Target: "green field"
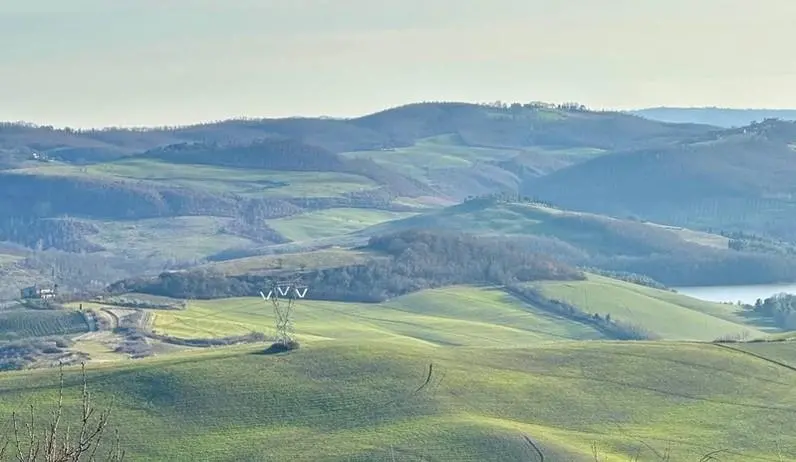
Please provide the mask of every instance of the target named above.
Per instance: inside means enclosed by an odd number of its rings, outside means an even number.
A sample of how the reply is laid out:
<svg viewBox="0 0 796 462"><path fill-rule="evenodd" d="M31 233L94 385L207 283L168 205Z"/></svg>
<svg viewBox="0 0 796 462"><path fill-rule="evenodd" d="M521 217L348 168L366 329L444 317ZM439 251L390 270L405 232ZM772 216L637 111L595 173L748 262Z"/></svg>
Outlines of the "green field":
<svg viewBox="0 0 796 462"><path fill-rule="evenodd" d="M611 342L557 343L524 348L440 347L418 342L352 339L348 341L313 343L285 356L265 356L255 353L263 347L239 347L179 354L141 361L93 366L88 379L98 406L114 400L113 424L122 428L122 440L130 460L214 460L521 461L536 460L521 438L526 434L553 460L593 461L592 444L609 460L628 461L639 452L641 461L659 460L652 451L672 450L672 460L698 460L703 453L724 448L720 461L791 460L796 454L796 418L796 375L784 367L753 356L707 344ZM5 373L0 378L0 413L7 414L31 402L42 408L55 400L56 374L51 371ZM750 345L758 355L795 356L796 343ZM73 406L78 395L76 373L68 375L67 405ZM429 376L429 363L432 367L428 384L415 393Z"/></svg>
<svg viewBox="0 0 796 462"><path fill-rule="evenodd" d="M557 210L531 204L501 203L487 206L465 204L453 206L393 222L375 226L368 230L375 233L412 228L442 228L456 230L466 230L471 233L531 234L535 233L537 228L553 215L561 212Z"/></svg>
<svg viewBox="0 0 796 462"><path fill-rule="evenodd" d="M589 274L587 281L534 283L546 297L568 302L590 313L609 314L615 319L633 323L644 327L667 339L714 340L723 336L746 333L750 338L764 337L766 332L751 324L751 320L743 316L739 306L704 301L674 293Z"/></svg>
<svg viewBox="0 0 796 462"><path fill-rule="evenodd" d="M516 151L510 149L480 148L462 145L456 141L452 134L418 140L413 146L405 147L384 151L359 151L342 154L346 157L353 158L367 158L385 166L418 179L427 179L428 169L461 168L467 168L472 166L475 161L503 160L508 159L516 155Z"/></svg>
<svg viewBox="0 0 796 462"><path fill-rule="evenodd" d="M297 242L336 236L353 232L381 223L404 218L415 215L414 213L394 212L370 209L348 208L333 208L296 215L267 221L269 226L287 238Z"/></svg>
<svg viewBox="0 0 796 462"><path fill-rule="evenodd" d="M712 247L722 249L727 249L729 244L730 239L719 234L715 234L678 227L655 224L649 222L645 222L646 224L660 227L676 233L679 237L685 241L694 243L709 247Z"/></svg>
<svg viewBox="0 0 796 462"><path fill-rule="evenodd" d="M480 147L469 146L458 140L456 135L443 135L418 140L411 146L388 150L360 151L344 153L345 157L370 159L387 167L424 181L428 181L430 172L434 170L467 169L483 163L509 160L517 157L522 160L528 156L528 163L540 162L544 165L553 159L570 163L603 154L600 149L582 148L551 150L535 147L522 151L514 148Z"/></svg>
<svg viewBox="0 0 796 462"><path fill-rule="evenodd" d="M241 169L204 165L176 164L150 159L138 159L134 158L85 166L77 166L61 164L50 164L38 167L15 170L20 173L70 176L73 175L142 180L172 185L179 185L219 193L235 193L243 196L274 197L328 197L375 187L375 183L367 178L351 174L331 172L300 172Z"/></svg>
<svg viewBox="0 0 796 462"><path fill-rule="evenodd" d="M658 460L653 451L672 451L672 460L695 460L711 450L727 449L720 461L778 460L777 451L796 457L796 373L796 342L717 345L682 341L610 342L595 328L543 312L496 288L457 286L422 291L378 304L300 301L293 316L301 348L288 354L270 356L259 354L266 345L162 351L156 357L126 362L99 340L87 339L77 344L97 361L89 364L89 381L98 404L115 401L114 418L131 460L203 460L522 461L535 460L522 435L526 435L543 448L548 460L594 461L592 445L611 460ZM588 281L538 283L540 290L602 312L616 304L615 317L640 323L672 338L710 338L746 327L732 306L703 302L673 293L590 275ZM159 333L185 338L218 337L261 331L270 334L273 321L271 306L259 298L190 301L185 311L152 310L154 329ZM55 400L56 373L52 370L38 370L0 374L0 416L32 402L40 407ZM77 375L69 373L68 405L76 404ZM576 294L588 294L585 303Z"/></svg>
<svg viewBox="0 0 796 462"><path fill-rule="evenodd" d="M456 286L440 289L426 290L377 304L303 300L294 316L299 338L305 341L354 338L411 341L442 345L498 347L514 347L561 340L589 340L605 338L601 333L590 326L553 315L527 304L497 288ZM534 283L544 295L571 303L588 313L611 314L613 319L638 325L668 340L711 341L721 337L741 335L751 338L765 338L767 333L742 316L737 306L702 301L678 294L593 275L585 281ZM271 307L255 297L206 301L192 300L187 311L156 312L154 327L160 332L180 337L215 337L244 334L253 330L270 333L272 324Z"/></svg>
<svg viewBox="0 0 796 462"><path fill-rule="evenodd" d="M196 260L229 248L249 246L253 244L250 240L221 232L221 229L230 219L205 216L195 217L177 217L122 221L113 221L87 220L99 229L99 234L85 236L89 241L102 246L115 254L141 258L148 257L176 258L182 260Z"/></svg>
<svg viewBox="0 0 796 462"><path fill-rule="evenodd" d="M246 257L203 265L199 268L210 269L229 275L254 274L277 269L290 270L327 268L358 264L375 257L373 254L340 248L330 248L313 251Z"/></svg>
<svg viewBox="0 0 796 462"><path fill-rule="evenodd" d="M727 248L729 239L723 236L680 227L666 226L654 223L632 223L603 216L557 209L539 204L523 202L498 202L494 203L465 203L374 226L365 231L376 234L413 228L430 228L464 230L470 233L493 233L517 235L544 235L553 236L576 245L605 250L600 238L614 233L608 225L612 224L617 225L626 224L638 226L647 226L653 231L668 230L684 241L715 248ZM553 220L561 217L582 218L594 224L601 223L605 225L605 231L579 229L578 223L564 223Z"/></svg>
<svg viewBox="0 0 796 462"><path fill-rule="evenodd" d="M424 291L379 304L314 301L303 301L295 313L295 322L298 327L298 338L304 341L357 339L408 342L436 345L450 345L494 347L521 346L565 339L600 339L602 335L590 327L542 312L526 305L500 290L469 287L451 287ZM257 297L206 301L193 300L186 311L156 312L154 327L158 332L180 337L217 337L243 334L255 330L272 333L272 308Z"/></svg>
<svg viewBox="0 0 796 462"><path fill-rule="evenodd" d="M66 335L87 332L89 328L84 317L81 313L73 311L27 310L16 310L0 311L0 340L5 340L58 335Z"/></svg>
<svg viewBox="0 0 796 462"><path fill-rule="evenodd" d="M796 331L789 331L787 332L779 333L768 336L767 338L771 340L792 340L796 339Z"/></svg>

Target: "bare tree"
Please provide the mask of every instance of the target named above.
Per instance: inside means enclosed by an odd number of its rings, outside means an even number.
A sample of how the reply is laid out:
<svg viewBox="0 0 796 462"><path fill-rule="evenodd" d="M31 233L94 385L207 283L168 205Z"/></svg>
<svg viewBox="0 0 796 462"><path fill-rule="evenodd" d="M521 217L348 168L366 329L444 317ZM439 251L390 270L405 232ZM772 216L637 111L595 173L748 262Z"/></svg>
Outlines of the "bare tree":
<svg viewBox="0 0 796 462"><path fill-rule="evenodd" d="M81 409L79 420L73 423L64 422L64 378L63 365L60 369L58 401L46 425L38 426L35 406L31 404L28 416L24 419L14 411L11 420L13 435L4 437L0 434L0 461L15 460L19 462L67 462L96 461L121 462L124 458L124 452L120 447L119 434L117 430L107 445L105 439L111 412L110 406L98 412L93 406L90 394L88 390L84 362L81 369L82 374ZM103 452L101 446L107 446Z"/></svg>

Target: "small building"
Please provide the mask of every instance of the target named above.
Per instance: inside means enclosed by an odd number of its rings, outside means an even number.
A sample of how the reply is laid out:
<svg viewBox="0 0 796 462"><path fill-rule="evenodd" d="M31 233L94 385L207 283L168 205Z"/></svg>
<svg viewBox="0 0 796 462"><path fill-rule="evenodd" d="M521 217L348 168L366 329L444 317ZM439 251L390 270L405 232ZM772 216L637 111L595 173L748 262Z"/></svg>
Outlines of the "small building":
<svg viewBox="0 0 796 462"><path fill-rule="evenodd" d="M21 298L26 299L47 299L54 298L57 294L58 285L56 285L53 287L40 287L35 285L21 289Z"/></svg>

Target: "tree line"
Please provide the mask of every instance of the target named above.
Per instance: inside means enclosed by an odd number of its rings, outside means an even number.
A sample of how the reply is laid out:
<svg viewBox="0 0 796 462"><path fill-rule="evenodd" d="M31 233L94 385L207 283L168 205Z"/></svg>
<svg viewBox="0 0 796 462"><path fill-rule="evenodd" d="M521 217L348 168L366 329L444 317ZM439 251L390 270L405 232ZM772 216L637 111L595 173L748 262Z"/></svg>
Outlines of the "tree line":
<svg viewBox="0 0 796 462"><path fill-rule="evenodd" d="M302 275L303 281L312 288L308 296L315 299L368 302L378 302L420 290L457 284L493 284L502 285L518 282L541 280L577 280L585 278L583 273L572 267L555 261L551 258L530 251L520 243L507 239L480 237L462 233L427 231L406 231L370 239L365 249L381 254L384 258L375 258L363 264L305 271ZM230 276L207 271L183 271L179 272L165 272L154 278L138 278L122 280L110 285L107 290L112 293L137 292L181 298L221 298L233 296L256 296L272 279L284 276L277 271L268 275L250 275Z"/></svg>
<svg viewBox="0 0 796 462"><path fill-rule="evenodd" d="M641 326L612 318L610 314L589 313L565 301L553 299L545 296L535 288L520 284L512 284L506 287L509 293L533 306L558 316L594 327L609 338L620 340L649 340L658 339L657 335Z"/></svg>
<svg viewBox="0 0 796 462"><path fill-rule="evenodd" d="M746 305L746 308L758 315L771 320L780 328L792 330L796 330L796 294L780 293L764 299L757 299L754 305Z"/></svg>

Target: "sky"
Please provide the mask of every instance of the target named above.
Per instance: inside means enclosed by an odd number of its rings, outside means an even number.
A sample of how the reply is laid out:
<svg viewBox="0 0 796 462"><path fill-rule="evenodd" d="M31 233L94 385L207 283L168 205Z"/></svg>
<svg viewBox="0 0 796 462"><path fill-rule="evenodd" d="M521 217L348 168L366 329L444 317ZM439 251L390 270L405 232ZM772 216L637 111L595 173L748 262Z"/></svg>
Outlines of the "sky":
<svg viewBox="0 0 796 462"><path fill-rule="evenodd" d="M175 125L237 117L331 116L350 117L418 101L519 101L578 102L594 108L624 109L659 106L695 106L796 108L796 63L791 48L796 41L796 2L790 0L429 0L0 0L0 119L73 127Z"/></svg>

